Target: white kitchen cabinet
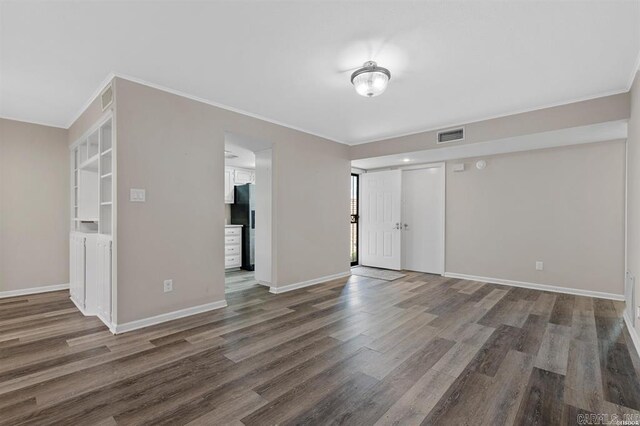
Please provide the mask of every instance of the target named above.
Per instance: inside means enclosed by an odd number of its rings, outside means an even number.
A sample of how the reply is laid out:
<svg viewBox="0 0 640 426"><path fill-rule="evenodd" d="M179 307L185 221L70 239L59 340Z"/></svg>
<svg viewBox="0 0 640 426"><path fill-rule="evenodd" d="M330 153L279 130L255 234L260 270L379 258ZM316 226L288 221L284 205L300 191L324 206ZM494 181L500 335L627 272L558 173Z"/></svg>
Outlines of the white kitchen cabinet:
<svg viewBox="0 0 640 426"><path fill-rule="evenodd" d="M97 291L97 299L96 308L97 314L103 321L111 323L111 276L112 254L112 241L110 236L99 235L96 242L97 250L97 275L96 279Z"/></svg>
<svg viewBox="0 0 640 426"><path fill-rule="evenodd" d="M235 168L234 185L241 185L249 183L255 183L255 171L251 170Z"/></svg>
<svg viewBox="0 0 640 426"><path fill-rule="evenodd" d="M86 239L84 235L80 233L72 232L70 235L70 296L73 302L83 311L85 307L85 241Z"/></svg>
<svg viewBox="0 0 640 426"><path fill-rule="evenodd" d="M225 167L225 204L234 204L234 197L235 175L235 169L229 167Z"/></svg>
<svg viewBox="0 0 640 426"><path fill-rule="evenodd" d="M225 228L225 269L241 268L242 262L242 256L241 252L242 242L242 225L227 225Z"/></svg>
<svg viewBox="0 0 640 426"><path fill-rule="evenodd" d="M250 183L255 183L255 170L244 169L233 167L225 167L225 204L234 204L234 187L238 185L242 185Z"/></svg>

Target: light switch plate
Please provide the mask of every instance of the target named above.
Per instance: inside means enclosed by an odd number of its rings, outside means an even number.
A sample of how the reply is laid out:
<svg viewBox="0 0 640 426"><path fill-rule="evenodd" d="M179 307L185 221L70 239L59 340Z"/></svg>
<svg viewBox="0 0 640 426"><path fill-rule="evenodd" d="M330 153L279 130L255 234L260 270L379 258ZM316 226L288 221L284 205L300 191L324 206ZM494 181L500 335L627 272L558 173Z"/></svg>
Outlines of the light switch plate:
<svg viewBox="0 0 640 426"><path fill-rule="evenodd" d="M145 202L146 200L146 190L144 189L139 189L131 188L130 191L130 201L133 202Z"/></svg>

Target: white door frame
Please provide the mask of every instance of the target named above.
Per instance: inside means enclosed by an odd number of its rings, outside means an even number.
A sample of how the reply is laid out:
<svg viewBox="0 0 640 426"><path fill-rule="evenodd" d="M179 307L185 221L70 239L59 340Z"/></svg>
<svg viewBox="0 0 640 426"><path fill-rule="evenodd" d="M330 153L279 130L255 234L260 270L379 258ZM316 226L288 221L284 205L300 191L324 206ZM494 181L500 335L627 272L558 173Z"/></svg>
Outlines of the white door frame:
<svg viewBox="0 0 640 426"><path fill-rule="evenodd" d="M442 274L444 274L446 270L445 268L446 264L446 184L447 176L446 162L437 162L435 163L430 163L402 166L391 167L389 168L365 171L359 175L361 175L378 171L387 170L392 170L396 169L401 170L414 170L441 167L443 168L444 176L443 182L441 190L443 195L442 200L442 228L441 245L443 254L442 261ZM363 245L359 243L362 241L362 226L359 226L359 233L358 237L359 245L359 259L362 259L362 255ZM358 197L359 197L358 203L362 203L362 193L361 195L362 185L360 185Z"/></svg>

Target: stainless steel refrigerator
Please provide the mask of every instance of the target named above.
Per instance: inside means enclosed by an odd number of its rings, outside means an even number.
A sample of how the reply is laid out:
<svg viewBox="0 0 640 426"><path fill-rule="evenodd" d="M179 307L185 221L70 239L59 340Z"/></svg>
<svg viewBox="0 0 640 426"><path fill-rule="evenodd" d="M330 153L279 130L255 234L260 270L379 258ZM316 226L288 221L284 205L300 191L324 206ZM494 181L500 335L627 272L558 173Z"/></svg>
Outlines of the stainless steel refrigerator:
<svg viewBox="0 0 640 426"><path fill-rule="evenodd" d="M255 184L247 184L243 185L235 186L235 199L234 204L231 204L231 224L242 225L242 269L252 271L255 269L255 198Z"/></svg>

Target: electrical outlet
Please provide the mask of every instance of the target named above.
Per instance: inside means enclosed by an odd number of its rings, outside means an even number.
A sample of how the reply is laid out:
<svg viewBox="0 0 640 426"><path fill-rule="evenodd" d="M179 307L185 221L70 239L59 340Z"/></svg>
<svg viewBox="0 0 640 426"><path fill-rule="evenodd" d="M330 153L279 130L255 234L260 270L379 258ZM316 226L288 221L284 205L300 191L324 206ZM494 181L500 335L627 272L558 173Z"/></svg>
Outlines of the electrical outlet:
<svg viewBox="0 0 640 426"><path fill-rule="evenodd" d="M544 267L543 266L543 262L541 261L536 261L535 265L535 269L539 271L542 271Z"/></svg>
<svg viewBox="0 0 640 426"><path fill-rule="evenodd" d="M165 280L164 283L164 292L171 292L173 289L173 284L172 280Z"/></svg>

